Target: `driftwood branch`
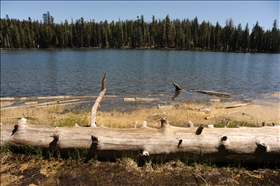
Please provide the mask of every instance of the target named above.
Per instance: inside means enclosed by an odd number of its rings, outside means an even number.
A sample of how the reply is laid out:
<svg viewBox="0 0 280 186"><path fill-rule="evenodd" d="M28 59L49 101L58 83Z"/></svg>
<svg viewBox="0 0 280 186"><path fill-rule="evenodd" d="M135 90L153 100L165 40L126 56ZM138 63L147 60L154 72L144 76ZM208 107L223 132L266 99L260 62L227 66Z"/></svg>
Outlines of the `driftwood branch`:
<svg viewBox="0 0 280 186"><path fill-rule="evenodd" d="M224 106L224 108L229 109L230 108L234 108L246 106L249 104L245 103L243 104L236 104L232 105Z"/></svg>
<svg viewBox="0 0 280 186"><path fill-rule="evenodd" d="M140 98L137 97L133 98L124 98L124 102L148 102L157 100L159 99L153 98Z"/></svg>
<svg viewBox="0 0 280 186"><path fill-rule="evenodd" d="M205 94L212 95L219 97L223 97L228 98L232 96L228 93L222 92L211 91L205 90L197 90L191 89L188 91L201 93Z"/></svg>
<svg viewBox="0 0 280 186"><path fill-rule="evenodd" d="M176 83L174 81L173 84L175 88L175 92L172 98L172 101L174 101L180 94L183 89Z"/></svg>
<svg viewBox="0 0 280 186"><path fill-rule="evenodd" d="M102 86L101 91L92 108L91 117L91 124L89 124L93 127L96 127L96 116L97 110L100 105L100 103L106 91L106 79L107 75L105 72L102 82Z"/></svg>
<svg viewBox="0 0 280 186"><path fill-rule="evenodd" d="M175 87L175 91L177 92L178 91L182 91L183 90L177 83L173 82L173 84Z"/></svg>
<svg viewBox="0 0 280 186"><path fill-rule="evenodd" d="M48 100L64 100L81 99L88 99L97 98L97 96L74 96L68 95L66 96L50 96L34 97L1 97L0 100L1 102L8 101L31 101ZM108 97L117 97L114 95L107 95L109 96L105 96Z"/></svg>

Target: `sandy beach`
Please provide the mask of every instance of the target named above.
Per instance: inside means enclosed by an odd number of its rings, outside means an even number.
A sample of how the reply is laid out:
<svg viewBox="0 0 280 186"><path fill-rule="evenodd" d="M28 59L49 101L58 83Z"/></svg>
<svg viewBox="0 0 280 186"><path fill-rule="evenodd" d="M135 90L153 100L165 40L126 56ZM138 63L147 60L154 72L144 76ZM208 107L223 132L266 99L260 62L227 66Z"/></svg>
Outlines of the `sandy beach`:
<svg viewBox="0 0 280 186"><path fill-rule="evenodd" d="M224 102L219 98L213 98L203 102L192 100L188 100L180 102L170 102L166 104L147 104L139 102L136 106L125 106L130 104L122 102L121 107L108 109L104 109L101 101L101 107L97 114L97 125L102 125L110 127L134 127L136 122L139 128L145 120L148 126L155 127L160 126L160 118L166 118L171 125L180 126L185 127L190 120L194 125L207 124L212 124L227 125L231 123L239 123L250 126L261 126L264 121L265 125L279 124L280 112L280 97L279 92L265 95L260 98L248 101L241 100L229 101ZM90 111L95 99L88 101L75 100L69 101L51 101L43 103L39 103L35 101L28 101L20 105L14 106L14 102L4 101L1 102L1 124L13 124L23 117L27 118L29 124L44 125L62 126L61 121L66 122L72 119L77 121L79 125L84 126L88 125L90 121ZM81 104L86 105L86 107L80 107ZM108 107L109 104L104 105Z"/></svg>

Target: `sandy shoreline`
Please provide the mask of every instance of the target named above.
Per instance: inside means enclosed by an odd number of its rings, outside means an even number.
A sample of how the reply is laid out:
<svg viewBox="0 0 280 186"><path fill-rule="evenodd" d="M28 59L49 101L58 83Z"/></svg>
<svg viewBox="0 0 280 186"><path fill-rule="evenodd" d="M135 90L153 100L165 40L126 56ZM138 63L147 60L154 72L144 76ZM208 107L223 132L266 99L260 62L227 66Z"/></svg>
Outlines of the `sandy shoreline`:
<svg viewBox="0 0 280 186"><path fill-rule="evenodd" d="M244 122L252 126L261 126L263 121L267 125L280 124L280 95L278 91L277 93L263 95L260 99L248 100L236 100L228 101L215 97L209 97L202 102L194 99L173 102L169 101L163 101L159 108L158 102L144 103L146 102L132 103L124 103L112 98L111 102L107 103L105 99L101 102L97 118L97 124L112 127L133 127L137 121L139 127L145 120L149 126L156 127L160 124L160 119L164 117L169 121L171 125L180 126L185 126L191 120L195 125L206 124L227 124L231 122ZM84 119L76 121L84 123L77 123L82 126L89 124L90 109L96 99L91 100L78 100L70 102L61 102L57 104L53 101L48 104L32 102L27 102L18 106L9 107L15 102L1 101L1 124L14 124L20 117L26 117L30 123L34 124L59 126L59 123L66 118L73 118L75 114ZM119 105L117 108L115 105Z"/></svg>

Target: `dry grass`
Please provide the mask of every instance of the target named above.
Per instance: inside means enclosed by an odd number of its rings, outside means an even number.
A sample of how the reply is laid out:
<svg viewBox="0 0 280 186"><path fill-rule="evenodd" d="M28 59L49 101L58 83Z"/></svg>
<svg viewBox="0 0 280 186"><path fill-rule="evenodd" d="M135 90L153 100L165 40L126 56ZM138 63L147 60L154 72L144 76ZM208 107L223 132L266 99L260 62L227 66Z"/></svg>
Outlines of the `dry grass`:
<svg viewBox="0 0 280 186"><path fill-rule="evenodd" d="M143 166L138 166L135 160L126 157L119 159L115 162L91 160L86 164L81 160L70 158L65 159L59 158L54 158L46 159L38 155L14 154L9 152L1 153L1 185L5 186L14 185L91 185L179 185L268 185L266 186L279 184L280 176L280 169L269 169L265 168L252 170L240 167L224 166L210 166L206 164L200 164L196 163L188 164L182 162L178 160L174 160L163 164L156 164L151 161L146 161Z"/></svg>
<svg viewBox="0 0 280 186"><path fill-rule="evenodd" d="M148 126L153 127L160 127L160 118L166 118L172 125L185 127L190 119L195 125L206 124L218 124L221 126L231 123L237 126L241 121L241 125L256 126L260 126L264 120L270 126L272 122L279 123L280 115L279 116L280 110L278 103L271 103L267 104L264 100L257 100L249 105L240 108L224 109L224 106L240 103L236 101L232 102L219 102L215 103L205 102L200 102L196 100L187 100L187 101L180 103L165 105L170 107L160 109L155 106L141 106L141 103L137 106L115 109L108 111L97 111L97 125L103 125L109 127L116 127L127 128L134 127L136 122L140 127L145 120ZM93 103L92 103L82 107L80 105L76 104L69 105L57 104L41 106L35 105L27 105L4 108L1 108L1 122L4 124L11 124L16 123L19 119L23 117L27 118L30 124L40 125L63 126L71 127L77 123L81 126L87 126L90 122L90 114ZM212 110L209 113L200 111L203 107ZM3 102L0 106L6 106L12 103ZM215 116L209 120L204 119L208 116Z"/></svg>

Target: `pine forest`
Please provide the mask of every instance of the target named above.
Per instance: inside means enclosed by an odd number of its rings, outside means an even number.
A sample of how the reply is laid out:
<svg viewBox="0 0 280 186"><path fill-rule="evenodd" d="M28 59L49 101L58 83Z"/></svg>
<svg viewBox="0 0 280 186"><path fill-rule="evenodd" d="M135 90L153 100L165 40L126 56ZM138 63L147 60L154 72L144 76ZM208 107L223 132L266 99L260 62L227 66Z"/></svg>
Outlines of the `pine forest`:
<svg viewBox="0 0 280 186"><path fill-rule="evenodd" d="M109 22L105 21L95 22L94 19L86 22L82 17L75 21L72 19L70 24L67 20L59 24L54 22L54 18L48 12L42 15L43 20L39 22L31 19L21 21L17 19L10 19L8 15L3 19L0 20L1 25L0 36L0 48L91 48L145 48L189 50L202 50L232 52L249 52L280 53L280 29L279 31L277 20L272 21L272 30L265 30L256 22L250 29L247 22L244 29L240 23L235 27L233 19L227 19L223 28L217 21L214 25L209 22L202 21L200 24L197 17L192 20L187 18L182 20L176 19L171 20L169 14L163 19L156 19L154 15L149 22L145 21L143 15L134 20L121 20Z"/></svg>

